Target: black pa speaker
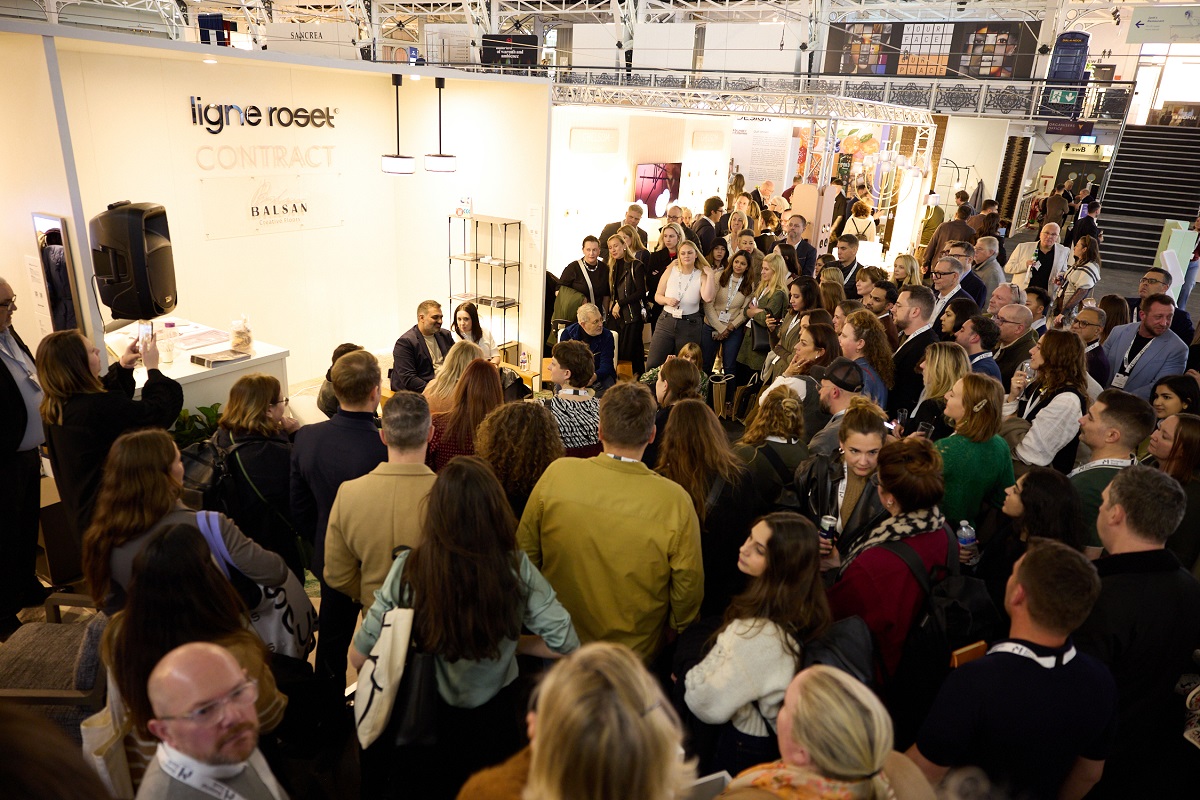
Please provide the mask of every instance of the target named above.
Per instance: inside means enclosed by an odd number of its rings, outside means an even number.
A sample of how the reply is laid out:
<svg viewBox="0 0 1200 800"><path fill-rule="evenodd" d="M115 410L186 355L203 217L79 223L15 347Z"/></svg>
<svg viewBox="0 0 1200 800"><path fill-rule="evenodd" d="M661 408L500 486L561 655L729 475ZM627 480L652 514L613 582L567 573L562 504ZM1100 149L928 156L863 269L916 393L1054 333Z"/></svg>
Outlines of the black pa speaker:
<svg viewBox="0 0 1200 800"><path fill-rule="evenodd" d="M110 309L113 319L151 319L171 312L177 306L176 284L166 212L162 206L150 203L134 203L120 201L92 219L89 224L95 274L101 301Z"/></svg>

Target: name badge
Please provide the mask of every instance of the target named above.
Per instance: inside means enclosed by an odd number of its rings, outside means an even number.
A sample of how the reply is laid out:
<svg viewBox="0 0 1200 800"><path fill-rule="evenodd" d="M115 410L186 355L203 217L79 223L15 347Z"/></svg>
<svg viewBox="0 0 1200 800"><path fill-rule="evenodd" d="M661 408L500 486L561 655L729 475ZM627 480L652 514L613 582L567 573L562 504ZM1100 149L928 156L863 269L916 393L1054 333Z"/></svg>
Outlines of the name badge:
<svg viewBox="0 0 1200 800"><path fill-rule="evenodd" d="M729 310L725 310L719 313L719 321L723 323L729 323L731 319L731 314Z"/></svg>
<svg viewBox="0 0 1200 800"><path fill-rule="evenodd" d="M1125 374L1118 372L1113 379L1111 383L1111 388L1123 389L1127 382L1129 376Z"/></svg>
<svg viewBox="0 0 1200 800"><path fill-rule="evenodd" d="M677 307L668 307L664 310L671 316L677 319L682 318L683 314L681 308Z"/></svg>

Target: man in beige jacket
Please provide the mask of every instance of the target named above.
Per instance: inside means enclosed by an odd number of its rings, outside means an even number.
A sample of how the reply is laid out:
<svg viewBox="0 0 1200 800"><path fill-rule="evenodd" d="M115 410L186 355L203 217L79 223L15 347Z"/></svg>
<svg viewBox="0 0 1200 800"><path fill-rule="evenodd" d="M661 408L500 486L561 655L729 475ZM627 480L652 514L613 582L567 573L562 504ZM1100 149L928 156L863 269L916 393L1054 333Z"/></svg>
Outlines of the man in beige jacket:
<svg viewBox="0 0 1200 800"><path fill-rule="evenodd" d="M394 549L399 546L415 547L421 539L424 502L437 477L424 463L431 427L431 416L427 402L421 394L400 390L384 406L380 436L388 451L388 459L364 476L342 483L331 510L325 542L324 578L328 585L359 601L368 609L374 601L374 593L382 584L392 566Z"/></svg>

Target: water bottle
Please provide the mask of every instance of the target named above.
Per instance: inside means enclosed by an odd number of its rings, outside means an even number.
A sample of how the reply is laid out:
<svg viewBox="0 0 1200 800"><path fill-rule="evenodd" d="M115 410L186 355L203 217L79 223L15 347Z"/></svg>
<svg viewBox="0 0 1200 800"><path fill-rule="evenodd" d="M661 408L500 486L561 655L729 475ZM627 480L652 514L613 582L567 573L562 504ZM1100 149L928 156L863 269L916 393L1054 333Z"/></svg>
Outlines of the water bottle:
<svg viewBox="0 0 1200 800"><path fill-rule="evenodd" d="M524 372L528 371L529 360L527 351L522 351L520 356L519 363L519 367L520 371Z"/></svg>
<svg viewBox="0 0 1200 800"><path fill-rule="evenodd" d="M174 340L178 335L176 328L176 323L169 321L164 323L164 328L158 333L157 339L160 355L161 362L169 364L174 362L175 341Z"/></svg>
<svg viewBox="0 0 1200 800"><path fill-rule="evenodd" d="M980 558L980 553L975 531L968 521L962 520L959 525L957 533L957 537L960 547L960 552L966 556L965 560L960 559L961 563L971 567L977 564Z"/></svg>

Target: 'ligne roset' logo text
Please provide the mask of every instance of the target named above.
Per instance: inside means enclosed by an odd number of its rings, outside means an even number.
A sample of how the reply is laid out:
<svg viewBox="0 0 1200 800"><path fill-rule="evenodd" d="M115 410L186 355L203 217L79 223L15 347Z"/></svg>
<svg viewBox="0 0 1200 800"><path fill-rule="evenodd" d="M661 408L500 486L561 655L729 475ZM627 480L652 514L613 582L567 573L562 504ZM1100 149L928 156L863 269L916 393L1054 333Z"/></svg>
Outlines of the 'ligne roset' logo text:
<svg viewBox="0 0 1200 800"><path fill-rule="evenodd" d="M326 107L309 109L301 107L267 106L265 114L258 106L252 105L241 106L233 104L204 104L200 96L190 96L191 124L202 127L213 136L220 133L228 126L234 125L256 127L265 122L268 127L325 127L334 128L334 118L340 109Z"/></svg>

